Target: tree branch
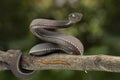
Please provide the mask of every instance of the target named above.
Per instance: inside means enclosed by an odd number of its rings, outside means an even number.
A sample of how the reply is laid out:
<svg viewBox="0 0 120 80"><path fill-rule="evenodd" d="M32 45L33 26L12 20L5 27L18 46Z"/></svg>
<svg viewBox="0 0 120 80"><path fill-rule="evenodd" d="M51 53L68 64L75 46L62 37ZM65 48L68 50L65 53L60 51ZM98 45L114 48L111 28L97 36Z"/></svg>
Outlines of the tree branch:
<svg viewBox="0 0 120 80"><path fill-rule="evenodd" d="M58 69L73 70L77 70L86 71L84 70L93 71L101 71L116 72L120 72L120 57L115 56L101 55L94 55L84 56L86 55L82 56L76 55L60 54L53 54L49 55L40 57L38 57L28 55L24 55L22 59L22 67L29 70L43 70L56 69L60 70ZM5 59L7 59L9 55L9 53L7 52L0 51L0 60L2 63L0 65L0 70L4 70L8 69L4 66L4 64Z"/></svg>

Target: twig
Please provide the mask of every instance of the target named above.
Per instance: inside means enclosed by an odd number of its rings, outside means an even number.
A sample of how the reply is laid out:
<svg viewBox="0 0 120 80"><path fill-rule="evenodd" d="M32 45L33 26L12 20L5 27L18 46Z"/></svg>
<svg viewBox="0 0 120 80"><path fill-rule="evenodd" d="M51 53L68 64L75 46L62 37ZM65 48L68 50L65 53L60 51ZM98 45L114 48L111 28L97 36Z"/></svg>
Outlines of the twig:
<svg viewBox="0 0 120 80"><path fill-rule="evenodd" d="M84 70L93 71L101 71L116 72L120 72L120 57L115 56L101 55L96 55L82 56L76 55L60 54L53 54L49 55L40 57L38 57L28 55L24 55L22 59L22 66L24 69L33 70L43 70L56 69L61 70L59 69L73 70L77 70L86 71ZM7 56L10 56L8 52L6 52L0 51L0 61L2 62L6 61L4 60L10 57ZM1 63L0 66L0 70L4 70L8 69L4 66L4 63Z"/></svg>

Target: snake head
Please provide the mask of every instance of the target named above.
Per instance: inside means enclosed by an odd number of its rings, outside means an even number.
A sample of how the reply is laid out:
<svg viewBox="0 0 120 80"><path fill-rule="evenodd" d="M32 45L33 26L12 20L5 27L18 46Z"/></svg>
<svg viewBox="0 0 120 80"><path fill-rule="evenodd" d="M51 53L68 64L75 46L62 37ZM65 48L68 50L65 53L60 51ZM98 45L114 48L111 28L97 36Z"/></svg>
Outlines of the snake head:
<svg viewBox="0 0 120 80"><path fill-rule="evenodd" d="M74 12L76 13L72 13L68 15L68 18L71 23L75 23L79 22L82 18L83 14L81 13Z"/></svg>

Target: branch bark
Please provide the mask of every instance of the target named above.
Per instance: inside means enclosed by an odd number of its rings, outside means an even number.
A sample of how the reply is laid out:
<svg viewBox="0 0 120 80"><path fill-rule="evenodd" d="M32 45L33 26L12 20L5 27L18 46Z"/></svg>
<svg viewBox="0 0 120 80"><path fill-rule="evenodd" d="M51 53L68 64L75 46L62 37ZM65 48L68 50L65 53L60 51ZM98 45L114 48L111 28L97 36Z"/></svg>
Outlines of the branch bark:
<svg viewBox="0 0 120 80"><path fill-rule="evenodd" d="M27 55L23 55L22 62L22 66L24 69L33 70L43 70L56 69L61 70L59 69L72 70L77 70L86 71L84 70L91 71L101 71L116 72L120 72L120 57L118 56L101 55L86 55L82 56L76 55L60 54L53 54L49 55L40 57L38 57ZM4 66L4 64L5 59L7 59L9 55L9 53L7 52L0 51L0 59L1 63L0 66L0 70L4 70L8 69Z"/></svg>

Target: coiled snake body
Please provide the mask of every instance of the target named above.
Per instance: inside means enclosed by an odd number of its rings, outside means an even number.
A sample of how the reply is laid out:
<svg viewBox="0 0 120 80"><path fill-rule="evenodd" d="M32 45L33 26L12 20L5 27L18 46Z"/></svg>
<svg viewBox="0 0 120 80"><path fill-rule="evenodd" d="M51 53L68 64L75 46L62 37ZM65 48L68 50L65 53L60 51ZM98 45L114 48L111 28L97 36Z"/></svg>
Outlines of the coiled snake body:
<svg viewBox="0 0 120 80"><path fill-rule="evenodd" d="M45 55L51 53L53 53L57 51L62 51L68 54L81 55L83 55L84 49L82 43L76 38L72 36L64 34L54 31L51 31L59 28L65 28L69 27L72 23L75 23L81 20L82 14L80 13L72 13L67 17L70 19L66 20L57 20L41 19L36 19L32 21L30 25L30 29L33 34L39 38L48 42L49 43L38 44L31 49L29 53L30 53L30 55L38 56ZM20 63L21 54L19 54L13 61L13 63L12 62L10 63L11 65L10 67L12 71L17 77L22 78L27 78L34 74L34 71L26 70L19 67ZM13 64L14 62L16 65Z"/></svg>
<svg viewBox="0 0 120 80"><path fill-rule="evenodd" d="M73 13L69 15L69 20L55 20L41 19L37 19L33 20L31 24L30 25L30 29L32 33L36 36L41 39L49 42L50 43L39 44L35 46L30 50L30 54L33 55L42 55L56 51L61 50L59 51L64 51L65 53L72 54L80 55L81 54L82 56L83 52L83 46L81 42L79 40L72 36L63 34L56 32L51 31L51 30L61 28L66 28L73 23L75 23L81 20L82 14L78 13Z"/></svg>

